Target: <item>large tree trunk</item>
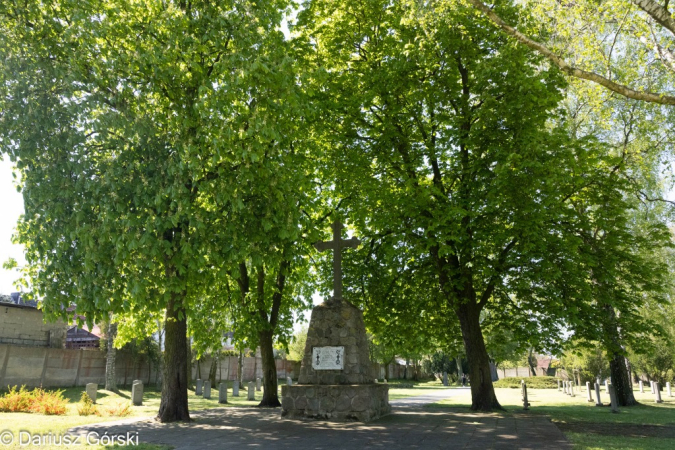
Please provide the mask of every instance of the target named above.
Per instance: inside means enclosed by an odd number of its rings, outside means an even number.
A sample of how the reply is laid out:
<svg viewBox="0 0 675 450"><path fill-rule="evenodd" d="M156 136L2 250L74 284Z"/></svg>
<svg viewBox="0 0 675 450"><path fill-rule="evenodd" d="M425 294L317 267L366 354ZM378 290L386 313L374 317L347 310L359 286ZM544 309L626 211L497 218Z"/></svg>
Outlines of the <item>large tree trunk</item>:
<svg viewBox="0 0 675 450"><path fill-rule="evenodd" d="M241 387L243 387L243 350L240 350L239 353L238 357L237 378Z"/></svg>
<svg viewBox="0 0 675 450"><path fill-rule="evenodd" d="M625 358L623 353L615 353L610 360L610 367L611 381L615 389L618 406L633 406L639 404L634 396L632 385L625 362Z"/></svg>
<svg viewBox="0 0 675 450"><path fill-rule="evenodd" d="M219 360L216 354L214 354L212 358L212 361L211 366L209 372L209 381L211 382L211 386L217 386L216 381L216 380L217 369L219 365Z"/></svg>
<svg viewBox="0 0 675 450"><path fill-rule="evenodd" d="M110 321L107 332L107 344L106 363L105 386L105 390L116 392L118 391L115 368L116 366L116 350L114 346L114 340L117 334L117 324Z"/></svg>
<svg viewBox="0 0 675 450"><path fill-rule="evenodd" d="M164 423L178 421L190 421L188 403L188 361L189 355L187 349L187 323L185 310L180 304L175 293L167 304L165 328L164 378L163 380L161 401L157 419Z"/></svg>
<svg viewBox="0 0 675 450"><path fill-rule="evenodd" d="M628 374L625 357L625 351L621 345L621 337L618 328L616 317L616 312L611 305L606 304L604 308L607 314L607 319L603 325L603 329L606 341L605 344L608 349L608 355L610 359L610 369L611 381L615 389L618 406L632 406L640 404L636 400L633 393L631 381Z"/></svg>
<svg viewBox="0 0 675 450"><path fill-rule="evenodd" d="M273 330L264 330L259 333L259 337L263 372L263 398L258 406L263 407L276 407L281 406L278 396L278 389L276 367L273 350Z"/></svg>
<svg viewBox="0 0 675 450"><path fill-rule="evenodd" d="M469 369L470 383L472 398L472 410L490 411L494 409L503 409L497 400L492 381L489 358L485 345L479 321L480 307L473 301L459 304L456 310L462 333Z"/></svg>

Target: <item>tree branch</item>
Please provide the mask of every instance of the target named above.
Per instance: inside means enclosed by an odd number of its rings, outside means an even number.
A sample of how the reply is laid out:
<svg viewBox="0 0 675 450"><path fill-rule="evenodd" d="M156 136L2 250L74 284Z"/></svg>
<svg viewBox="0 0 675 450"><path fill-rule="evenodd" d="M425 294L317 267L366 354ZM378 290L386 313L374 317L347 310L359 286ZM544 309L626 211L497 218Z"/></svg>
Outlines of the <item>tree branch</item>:
<svg viewBox="0 0 675 450"><path fill-rule="evenodd" d="M509 25L480 0L468 0L472 5L484 13L490 20L515 39L546 57L562 71L570 76L594 82L625 97L637 100L660 104L671 105L675 105L675 96L673 96L645 91L638 91L626 86L612 81L602 76L595 73L586 71L572 66L545 46L531 39L519 32L513 27ZM635 3L654 3L653 1L645 0L634 0ZM672 28L675 30L675 23Z"/></svg>
<svg viewBox="0 0 675 450"><path fill-rule="evenodd" d="M662 6L655 1L651 0L632 0L632 2L649 15L658 23L675 35L675 21L667 9L667 2L666 7Z"/></svg>

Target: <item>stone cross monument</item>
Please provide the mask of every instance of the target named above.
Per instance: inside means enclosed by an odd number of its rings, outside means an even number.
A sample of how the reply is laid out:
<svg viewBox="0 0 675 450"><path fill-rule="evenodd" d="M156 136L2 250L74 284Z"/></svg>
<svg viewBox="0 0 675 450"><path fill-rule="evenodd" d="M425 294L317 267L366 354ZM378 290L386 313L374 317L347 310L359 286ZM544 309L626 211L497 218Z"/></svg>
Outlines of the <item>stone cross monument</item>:
<svg viewBox="0 0 675 450"><path fill-rule="evenodd" d="M320 242L314 244L315 248L321 252L331 249L334 250L333 255L333 265L334 277L333 284L334 288L333 295L333 300L342 301L342 272L341 268L342 254L342 248L357 248L360 242L357 238L353 238L345 240L341 238L341 233L343 228L343 224L339 220L335 220L332 225L333 235L333 240Z"/></svg>
<svg viewBox="0 0 675 450"><path fill-rule="evenodd" d="M315 243L318 251L334 250L334 288L333 297L313 309L309 326L305 351L297 384L282 386L282 417L326 419L340 421L350 420L369 421L389 413L391 409L388 400L388 385L375 383L368 351L368 344L362 312L342 297L341 253L343 248L356 248L360 242L356 238L342 239L341 234L343 226L337 219L332 225L333 241Z"/></svg>

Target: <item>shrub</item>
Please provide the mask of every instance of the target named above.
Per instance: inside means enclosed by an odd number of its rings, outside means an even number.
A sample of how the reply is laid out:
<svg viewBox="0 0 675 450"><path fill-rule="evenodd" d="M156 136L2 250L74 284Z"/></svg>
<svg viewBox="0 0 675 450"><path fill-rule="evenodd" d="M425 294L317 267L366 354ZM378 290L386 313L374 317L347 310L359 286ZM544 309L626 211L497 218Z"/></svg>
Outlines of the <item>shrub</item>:
<svg viewBox="0 0 675 450"><path fill-rule="evenodd" d="M497 381L493 383L495 388L521 388L521 380L525 380L528 388L535 389L550 389L559 387L558 386L556 377L544 376L539 376L535 377L524 378L518 377L508 377Z"/></svg>
<svg viewBox="0 0 675 450"><path fill-rule="evenodd" d="M128 403L124 404L122 403L118 403L105 408L106 413L111 416L122 417L126 417L131 415L132 411L131 407Z"/></svg>
<svg viewBox="0 0 675 450"><path fill-rule="evenodd" d="M23 386L17 390L17 386L8 387L8 391L4 396L0 397L0 412L30 412L30 408L33 402L33 394L30 392Z"/></svg>
<svg viewBox="0 0 675 450"><path fill-rule="evenodd" d="M25 412L40 413L48 415L62 415L66 413L66 408L67 400L63 398L63 391L46 391L40 388L29 391L23 386L17 390L17 386L9 387L8 392L0 398L0 412Z"/></svg>
<svg viewBox="0 0 675 450"><path fill-rule="evenodd" d="M86 392L82 392L80 403L78 406L78 414L81 416L88 416L92 414L100 415L99 414L96 406L92 400Z"/></svg>
<svg viewBox="0 0 675 450"><path fill-rule="evenodd" d="M33 403L31 408L31 412L40 413L47 415L62 415L66 414L66 406L68 402L67 400L63 398L63 390L51 391L46 391L37 387L33 392Z"/></svg>

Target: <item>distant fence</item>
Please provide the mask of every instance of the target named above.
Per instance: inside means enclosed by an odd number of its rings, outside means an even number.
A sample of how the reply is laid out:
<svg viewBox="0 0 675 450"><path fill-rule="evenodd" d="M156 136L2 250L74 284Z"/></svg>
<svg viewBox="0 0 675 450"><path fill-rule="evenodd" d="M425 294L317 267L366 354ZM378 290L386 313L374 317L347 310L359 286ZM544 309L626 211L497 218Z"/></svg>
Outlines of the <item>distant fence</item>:
<svg viewBox="0 0 675 450"><path fill-rule="evenodd" d="M20 386L54 388L76 386L83 386L89 383L105 384L106 355L104 351L89 349L84 350L8 345L0 344L0 388L16 385ZM149 384L154 384L159 377L156 368L145 359L132 356L119 350L116 357L116 374L118 386L130 385L134 380L139 379ZM233 380L237 378L238 359L234 356L220 358L216 374L216 380ZM262 358L245 357L243 361L243 381L249 381L262 376ZM275 360L277 368L277 377L282 378L289 376L296 379L299 372L300 362L281 360ZM211 362L211 358L204 358L198 363L202 378L208 378ZM196 363L192 368L193 379L197 377L198 369Z"/></svg>

